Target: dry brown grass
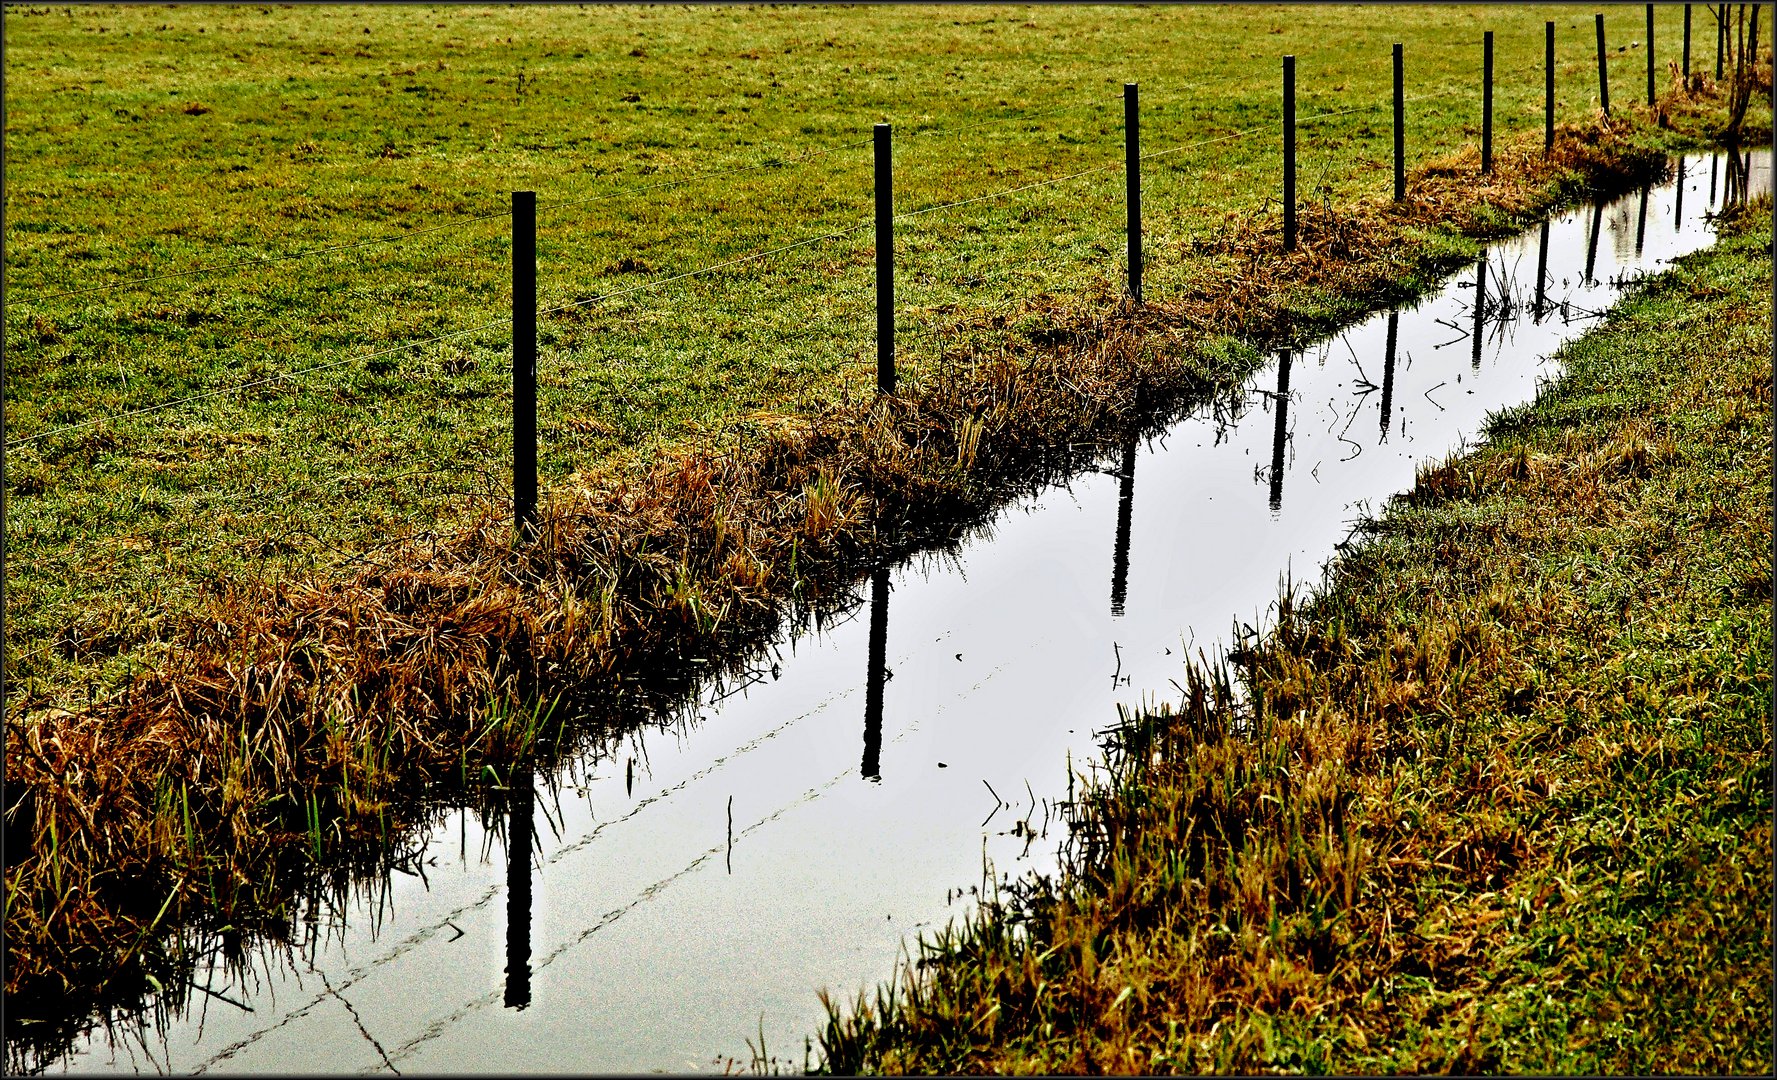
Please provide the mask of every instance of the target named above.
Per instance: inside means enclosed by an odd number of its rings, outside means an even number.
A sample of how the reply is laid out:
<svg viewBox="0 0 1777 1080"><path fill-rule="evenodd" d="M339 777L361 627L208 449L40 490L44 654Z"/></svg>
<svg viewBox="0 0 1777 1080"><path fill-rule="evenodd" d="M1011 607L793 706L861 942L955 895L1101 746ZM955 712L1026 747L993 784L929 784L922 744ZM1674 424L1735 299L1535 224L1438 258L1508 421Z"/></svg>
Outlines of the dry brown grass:
<svg viewBox="0 0 1777 1080"><path fill-rule="evenodd" d="M52 1015L138 992L155 963L156 928L209 911L243 928L263 924L314 860L390 835L416 819L428 790L497 780L522 759L552 760L629 699L624 695L691 656L726 656L763 638L783 605L834 596L862 567L975 522L1000 498L1087 458L1092 444L1163 420L1177 407L1244 373L1218 334L1275 341L1324 327L1431 275L1453 257L1423 242L1433 225L1489 233L1580 190L1625 188L1664 167L1621 123L1565 129L1555 157L1504 151L1495 178L1479 189L1457 160L1418 176L1409 203L1302 208L1300 251L1279 253L1270 218L1231 222L1184 295L1132 310L1104 284L1080 306L1039 311L1052 328L1037 342L982 341L984 327L953 326L943 363L905 381L901 394L811 420L760 415L730 447L683 449L628 472L581 476L549 498L537 542L512 551L507 521L495 511L455 534L393 541L338 579L273 582L224 593L172 637L165 664L116 697L75 713L22 704L7 723L6 996ZM556 702L556 708L500 706L513 698Z"/></svg>

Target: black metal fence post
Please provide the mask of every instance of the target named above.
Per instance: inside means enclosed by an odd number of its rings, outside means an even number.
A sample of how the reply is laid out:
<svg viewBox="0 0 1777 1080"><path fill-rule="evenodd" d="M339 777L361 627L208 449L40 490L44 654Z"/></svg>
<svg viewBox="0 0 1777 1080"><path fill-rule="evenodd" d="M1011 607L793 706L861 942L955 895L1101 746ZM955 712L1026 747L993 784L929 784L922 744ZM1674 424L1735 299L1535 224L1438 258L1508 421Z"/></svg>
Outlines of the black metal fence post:
<svg viewBox="0 0 1777 1080"><path fill-rule="evenodd" d="M1545 25L1545 154L1553 150L1555 119L1555 23L1549 20Z"/></svg>
<svg viewBox="0 0 1777 1080"><path fill-rule="evenodd" d="M1650 3L1645 5L1646 15L1647 80L1648 104L1650 108L1655 104L1656 96L1655 43L1654 39L1655 25L1654 5Z"/></svg>
<svg viewBox="0 0 1777 1080"><path fill-rule="evenodd" d="M1398 202L1405 198L1404 140L1404 70L1403 47L1400 42L1392 45L1393 79L1394 161L1394 199Z"/></svg>
<svg viewBox="0 0 1777 1080"><path fill-rule="evenodd" d="M1604 22L1604 15L1598 12L1595 16L1597 58L1600 84L1600 99L1602 111L1606 118L1610 116Z"/></svg>
<svg viewBox="0 0 1777 1080"><path fill-rule="evenodd" d="M534 533L537 494L536 375L536 272L535 193L531 191L512 192L513 417L513 517L516 541L523 542Z"/></svg>
<svg viewBox="0 0 1777 1080"><path fill-rule="evenodd" d="M895 360L893 217L891 136L891 125L885 123L874 126L874 164L878 390L884 394L894 394L896 379Z"/></svg>
<svg viewBox="0 0 1777 1080"><path fill-rule="evenodd" d="M1126 186L1128 285L1131 298L1138 306L1142 301L1141 181L1138 83L1126 83L1124 87L1126 162Z"/></svg>
<svg viewBox="0 0 1777 1080"><path fill-rule="evenodd" d="M1481 172L1488 175L1492 170L1493 73L1494 69L1494 32L1488 29L1484 34L1483 110Z"/></svg>
<svg viewBox="0 0 1777 1080"><path fill-rule="evenodd" d="M1688 86L1688 81L1691 69L1692 13L1692 5L1684 4L1683 25L1682 74Z"/></svg>
<svg viewBox="0 0 1777 1080"><path fill-rule="evenodd" d="M1284 166L1283 187L1284 247L1286 251L1295 250L1297 228L1295 198L1296 177L1295 172L1295 57L1287 54L1283 59L1283 111Z"/></svg>

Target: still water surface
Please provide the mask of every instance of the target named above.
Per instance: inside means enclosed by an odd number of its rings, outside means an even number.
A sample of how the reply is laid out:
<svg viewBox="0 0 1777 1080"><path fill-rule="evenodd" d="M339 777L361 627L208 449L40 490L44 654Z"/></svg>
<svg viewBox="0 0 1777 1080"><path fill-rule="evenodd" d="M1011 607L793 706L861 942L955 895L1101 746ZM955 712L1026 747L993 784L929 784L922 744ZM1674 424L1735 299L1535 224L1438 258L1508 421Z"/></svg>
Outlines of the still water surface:
<svg viewBox="0 0 1777 1080"><path fill-rule="evenodd" d="M311 902L296 944L251 948L245 965L200 967L188 1009L147 1025L100 1026L49 1068L68 1071L564 1072L706 1071L752 1060L748 1039L795 1066L823 1017L817 990L848 997L885 979L912 934L962 916L988 878L1054 869L1061 825L1052 808L1097 753L1093 732L1115 721L1117 707L1170 698L1186 652L1214 652L1238 622L1260 627L1283 578L1312 582L1352 525L1413 484L1415 467L1472 441L1488 413L1528 400L1555 371L1547 355L1592 326L1628 281L1712 240L1705 216L1729 195L1725 157L1684 158L1677 179L1601 206L1580 208L1506 243L1419 303L1376 315L1328 340L1280 355L1245 385L1145 443L1107 448L1097 469L1011 505L953 555L920 557L871 576L852 611L824 627L801 627L744 675L709 685L679 723L644 728L550 778L505 821L455 811L425 839L422 856L366 885L344 905ZM1769 153L1753 155L1750 190L1770 190Z"/></svg>

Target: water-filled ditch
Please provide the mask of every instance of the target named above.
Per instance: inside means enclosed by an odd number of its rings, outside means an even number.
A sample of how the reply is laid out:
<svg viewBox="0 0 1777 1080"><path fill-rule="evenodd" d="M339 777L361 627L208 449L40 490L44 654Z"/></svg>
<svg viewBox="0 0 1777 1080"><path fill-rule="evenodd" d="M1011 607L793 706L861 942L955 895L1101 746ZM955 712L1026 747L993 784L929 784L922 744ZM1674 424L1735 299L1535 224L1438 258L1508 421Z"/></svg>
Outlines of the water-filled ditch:
<svg viewBox="0 0 1777 1080"><path fill-rule="evenodd" d="M1152 440L1106 449L1097 468L1011 505L957 550L876 572L844 616L787 638L742 674L709 683L676 725L646 725L538 785L505 819L453 811L424 840L420 854L338 900L307 899L291 943L250 947L234 964L200 965L184 1008L149 1020L97 1026L49 1068L76 1071L685 1071L748 1063L748 1038L796 1065L823 1015L815 993L825 986L844 998L885 978L910 935L962 915L984 883L984 856L1000 875L1053 869L1061 826L1053 807L1097 752L1093 731L1114 721L1117 707L1170 697L1186 651L1213 651L1238 621L1259 626L1284 577L1312 581L1355 522L1413 483L1415 466L1472 440L1488 413L1529 399L1554 372L1547 355L1591 326L1629 281L1711 241L1706 215L1729 196L1726 158L1689 156L1671 181L1602 205L1581 207L1502 244L1418 303L1374 315L1332 338L1279 355L1240 389L1198 409ZM1758 153L1743 188L1770 190L1770 154Z"/></svg>

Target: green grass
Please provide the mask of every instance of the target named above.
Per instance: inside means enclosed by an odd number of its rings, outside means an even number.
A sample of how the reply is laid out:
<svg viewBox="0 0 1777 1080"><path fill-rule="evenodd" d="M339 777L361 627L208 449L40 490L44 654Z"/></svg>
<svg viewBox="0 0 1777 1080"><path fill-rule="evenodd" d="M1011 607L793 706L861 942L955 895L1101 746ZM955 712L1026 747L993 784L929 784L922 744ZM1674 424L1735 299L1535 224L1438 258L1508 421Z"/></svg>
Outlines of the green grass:
<svg viewBox="0 0 1777 1080"><path fill-rule="evenodd" d="M1773 1032L1771 993L1772 217L1767 198L1716 248L1690 257L1616 308L1601 328L1562 351L1563 376L1532 403L1493 418L1482 449L1423 469L1412 492L1394 501L1318 592L1283 604L1277 632L1234 651L1229 669L1193 672L1181 704L1124 720L1109 776L1083 799L1062 887L1028 889L963 929L922 945L919 965L874 1000L837 1008L822 1043L833 1072L1428 1072L1568 1074L1769 1073Z"/></svg>
<svg viewBox="0 0 1777 1080"><path fill-rule="evenodd" d="M1375 105L1305 124L1300 138L1303 199L1345 201L1389 185L1388 44L1406 43L1409 95L1446 94L1409 105L1409 157L1421 162L1477 138L1481 28L1498 31L1496 137L1540 127L1542 19L1559 18L1560 118L1583 118L1596 98L1589 24L1572 8L1389 8L1386 29L1362 8L454 7L10 7L6 19L7 686L23 701L72 706L163 660L179 619L229 583L322 571L404 529L446 527L500 501L508 479L508 192L539 192L540 300L553 307L870 221L869 125L895 123L897 207L919 209L1121 160L1120 83L1142 83L1144 147L1154 152L1256 126L1260 133L1154 159L1144 169L1150 297L1187 289L1195 271L1182 246L1276 197L1279 55L1297 54L1300 116ZM872 265L868 230L543 320L541 331L541 463L546 489L583 470L638 467L670 444L715 445L763 413L813 413L870 393ZM1121 275L1122 178L1115 170L905 220L897 238L904 364L931 365L950 320L1007 311L1010 334ZM393 243L55 298L142 277L381 239L453 221L462 225ZM1618 108L1636 99L1643 53L1610 58ZM258 386L127 419L107 417L257 380ZM1612 13L1612 40L1640 37L1640 16ZM1677 55L1679 21L1662 12L1660 55ZM353 358L458 332L451 340L367 361ZM716 170L736 170L665 190L634 191Z"/></svg>

